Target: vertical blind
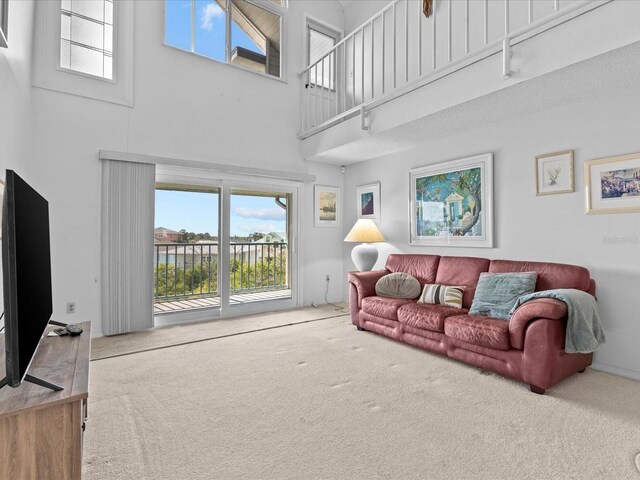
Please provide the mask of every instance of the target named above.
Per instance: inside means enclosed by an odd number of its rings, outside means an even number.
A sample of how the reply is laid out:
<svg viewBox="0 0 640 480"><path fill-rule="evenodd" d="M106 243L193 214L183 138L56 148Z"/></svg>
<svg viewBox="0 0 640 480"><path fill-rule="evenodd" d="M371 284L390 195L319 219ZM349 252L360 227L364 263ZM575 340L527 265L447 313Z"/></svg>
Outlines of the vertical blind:
<svg viewBox="0 0 640 480"><path fill-rule="evenodd" d="M153 327L153 272L155 177L155 165L107 160L102 160L102 325L104 335L112 335L145 329Z"/></svg>

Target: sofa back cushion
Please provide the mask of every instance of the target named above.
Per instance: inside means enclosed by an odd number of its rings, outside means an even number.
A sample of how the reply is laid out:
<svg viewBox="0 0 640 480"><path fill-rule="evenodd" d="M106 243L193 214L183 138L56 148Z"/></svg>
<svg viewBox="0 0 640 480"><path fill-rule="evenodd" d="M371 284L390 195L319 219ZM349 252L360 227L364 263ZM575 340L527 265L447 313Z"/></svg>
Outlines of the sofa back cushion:
<svg viewBox="0 0 640 480"><path fill-rule="evenodd" d="M406 273L416 278L422 286L429 283L435 283L440 256L434 255L412 254L390 254L387 259L386 265L386 269L392 273L399 272Z"/></svg>
<svg viewBox="0 0 640 480"><path fill-rule="evenodd" d="M489 268L489 272L496 273L519 272L538 272L536 287L536 291L556 289L576 289L584 291L589 291L590 287L590 276L589 272L586 268L574 265L540 262L497 260L492 260Z"/></svg>
<svg viewBox="0 0 640 480"><path fill-rule="evenodd" d="M435 283L444 285L461 286L465 287L462 306L468 309L471 305L475 293L476 287L480 274L488 271L490 261L487 259L472 257L446 257L441 257L438 267Z"/></svg>

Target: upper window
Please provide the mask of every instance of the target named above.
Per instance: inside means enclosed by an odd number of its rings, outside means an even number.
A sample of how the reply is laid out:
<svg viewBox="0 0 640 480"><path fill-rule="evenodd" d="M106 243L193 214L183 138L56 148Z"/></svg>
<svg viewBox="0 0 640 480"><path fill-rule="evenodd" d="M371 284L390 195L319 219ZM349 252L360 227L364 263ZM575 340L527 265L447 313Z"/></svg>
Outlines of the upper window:
<svg viewBox="0 0 640 480"><path fill-rule="evenodd" d="M8 0L0 0L0 47L8 47Z"/></svg>
<svg viewBox="0 0 640 480"><path fill-rule="evenodd" d="M285 2L281 0L165 0L165 43L169 45L227 63L279 78L281 77L282 28Z"/></svg>
<svg viewBox="0 0 640 480"><path fill-rule="evenodd" d="M61 0L60 67L107 79L113 79L113 46L114 4L113 0Z"/></svg>

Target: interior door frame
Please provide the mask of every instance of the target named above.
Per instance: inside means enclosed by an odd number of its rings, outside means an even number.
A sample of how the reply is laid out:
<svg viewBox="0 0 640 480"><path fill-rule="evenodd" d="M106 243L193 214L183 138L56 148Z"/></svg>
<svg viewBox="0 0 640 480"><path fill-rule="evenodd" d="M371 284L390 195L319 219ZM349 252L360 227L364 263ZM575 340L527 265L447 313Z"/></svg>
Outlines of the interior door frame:
<svg viewBox="0 0 640 480"><path fill-rule="evenodd" d="M168 313L154 316L154 326L211 320L216 317L227 318L236 316L301 307L303 298L300 279L299 248L300 224L299 217L302 182L273 179L250 178L201 169L172 166L158 165L156 172L156 183L173 183L188 186L205 186L219 189L218 218L219 255L218 260L218 285L220 297L220 307L198 309L184 312ZM289 245L291 268L291 276L290 281L291 299L277 299L230 306L230 291L230 209L231 189L250 189L267 192L274 191L291 194Z"/></svg>

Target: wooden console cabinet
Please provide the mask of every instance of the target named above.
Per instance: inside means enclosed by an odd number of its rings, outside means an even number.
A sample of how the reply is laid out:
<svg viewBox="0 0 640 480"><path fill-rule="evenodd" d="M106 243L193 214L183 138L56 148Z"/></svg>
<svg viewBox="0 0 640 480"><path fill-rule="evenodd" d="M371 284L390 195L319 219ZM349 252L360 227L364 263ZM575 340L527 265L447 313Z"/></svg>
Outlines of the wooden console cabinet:
<svg viewBox="0 0 640 480"><path fill-rule="evenodd" d="M0 391L0 480L69 480L81 478L83 435L87 411L90 341L90 323L85 321L82 325L84 332L79 336L47 337L43 339L29 370L30 374L62 386L64 390L57 392L26 382L17 388L4 387ZM0 353L3 360L0 364L0 376L4 375L4 337L0 335Z"/></svg>

